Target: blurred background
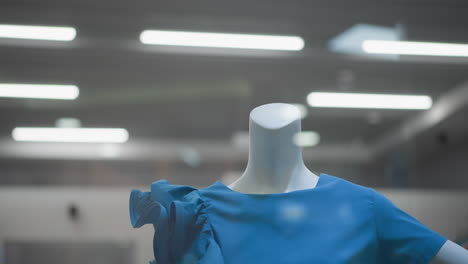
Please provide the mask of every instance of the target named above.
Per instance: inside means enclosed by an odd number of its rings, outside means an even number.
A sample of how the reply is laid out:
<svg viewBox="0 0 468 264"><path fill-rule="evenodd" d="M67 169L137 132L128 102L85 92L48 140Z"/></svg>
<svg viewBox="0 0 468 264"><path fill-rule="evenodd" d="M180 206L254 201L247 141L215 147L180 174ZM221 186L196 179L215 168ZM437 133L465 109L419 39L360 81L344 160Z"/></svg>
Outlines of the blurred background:
<svg viewBox="0 0 468 264"><path fill-rule="evenodd" d="M0 263L145 263L152 258L153 228L131 229L128 213L128 199L131 188L148 189L150 184L160 178L175 183L203 188L218 180L229 184L243 173L248 157L248 113L256 106L276 102L295 104L303 115L300 141L306 166L316 174L326 173L379 190L403 209L446 237L463 245L468 237L468 21L466 1L333 1L217 1L205 0L193 2L126 1L2 0L0 4Z"/></svg>

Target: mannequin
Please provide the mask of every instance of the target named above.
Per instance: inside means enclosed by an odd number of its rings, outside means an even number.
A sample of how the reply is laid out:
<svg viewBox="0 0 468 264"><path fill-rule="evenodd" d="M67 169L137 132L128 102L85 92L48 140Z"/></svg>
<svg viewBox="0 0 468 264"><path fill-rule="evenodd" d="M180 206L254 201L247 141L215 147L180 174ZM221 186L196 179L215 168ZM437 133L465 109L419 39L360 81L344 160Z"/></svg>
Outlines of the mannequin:
<svg viewBox="0 0 468 264"><path fill-rule="evenodd" d="M270 193L284 193L297 190L314 188L317 184L319 177L309 170L305 165L303 161L301 148L295 144L293 140L294 136L301 131L300 114L299 110L293 105L281 103L272 103L257 107L251 111L249 123L250 142L248 164L242 176L228 186L230 188L236 191L244 193L257 193L261 194ZM452 241L448 240L441 248L431 263L436 264L464 264L468 263L468 251L463 248Z"/></svg>
<svg viewBox="0 0 468 264"><path fill-rule="evenodd" d="M294 134L301 132L300 113L296 106L280 103L273 103L260 106L251 111L249 124L250 134L250 148L247 168L240 178L233 182L229 187L240 192L249 193L277 193L288 192L296 190L314 188L317 183L319 178L305 166L302 157L302 152L300 147L294 144L293 140Z"/></svg>

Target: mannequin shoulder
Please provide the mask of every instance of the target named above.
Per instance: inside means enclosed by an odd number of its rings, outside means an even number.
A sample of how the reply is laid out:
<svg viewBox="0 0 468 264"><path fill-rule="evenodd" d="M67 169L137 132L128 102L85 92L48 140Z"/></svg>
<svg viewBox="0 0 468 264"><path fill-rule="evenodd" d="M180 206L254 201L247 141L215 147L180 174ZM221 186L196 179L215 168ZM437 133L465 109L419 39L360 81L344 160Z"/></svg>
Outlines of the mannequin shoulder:
<svg viewBox="0 0 468 264"><path fill-rule="evenodd" d="M468 250L467 250L455 243L449 240L441 247L439 251L430 263L433 264L461 264L468 263Z"/></svg>

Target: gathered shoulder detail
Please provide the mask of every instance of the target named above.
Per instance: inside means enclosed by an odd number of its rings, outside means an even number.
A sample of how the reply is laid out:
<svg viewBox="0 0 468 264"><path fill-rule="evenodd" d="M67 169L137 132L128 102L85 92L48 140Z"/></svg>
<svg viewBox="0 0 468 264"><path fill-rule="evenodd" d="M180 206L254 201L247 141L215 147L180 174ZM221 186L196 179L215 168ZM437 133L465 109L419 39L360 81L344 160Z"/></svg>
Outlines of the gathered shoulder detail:
<svg viewBox="0 0 468 264"><path fill-rule="evenodd" d="M200 197L198 189L190 186L178 185L173 184L163 179L155 182L151 184L150 192L144 192L135 189L131 191L129 204L131 225L136 229L146 224L150 224L154 225L155 230L153 242L153 247L156 264L193 264L224 263L219 246L215 240L211 224L209 222L206 205Z"/></svg>

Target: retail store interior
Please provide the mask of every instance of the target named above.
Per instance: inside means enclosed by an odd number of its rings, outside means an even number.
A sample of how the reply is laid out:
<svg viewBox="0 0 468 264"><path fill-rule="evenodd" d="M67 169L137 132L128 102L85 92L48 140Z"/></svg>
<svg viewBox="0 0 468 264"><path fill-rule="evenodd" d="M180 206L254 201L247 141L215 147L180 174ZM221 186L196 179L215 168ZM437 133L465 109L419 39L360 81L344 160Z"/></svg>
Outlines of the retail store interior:
<svg viewBox="0 0 468 264"><path fill-rule="evenodd" d="M145 263L154 259L152 225L134 230L129 219L129 196L132 189L149 190L151 183L163 179L175 184L204 188L220 181L228 186L246 171L249 155L249 118L253 108L272 103L292 104L300 114L301 132L293 140L302 150L304 164L317 175L324 173L376 190L428 227L468 250L468 1L383 1L277 0L263 1L147 1L5 0L0 2L0 263L11 264L36 263L90 264Z"/></svg>

